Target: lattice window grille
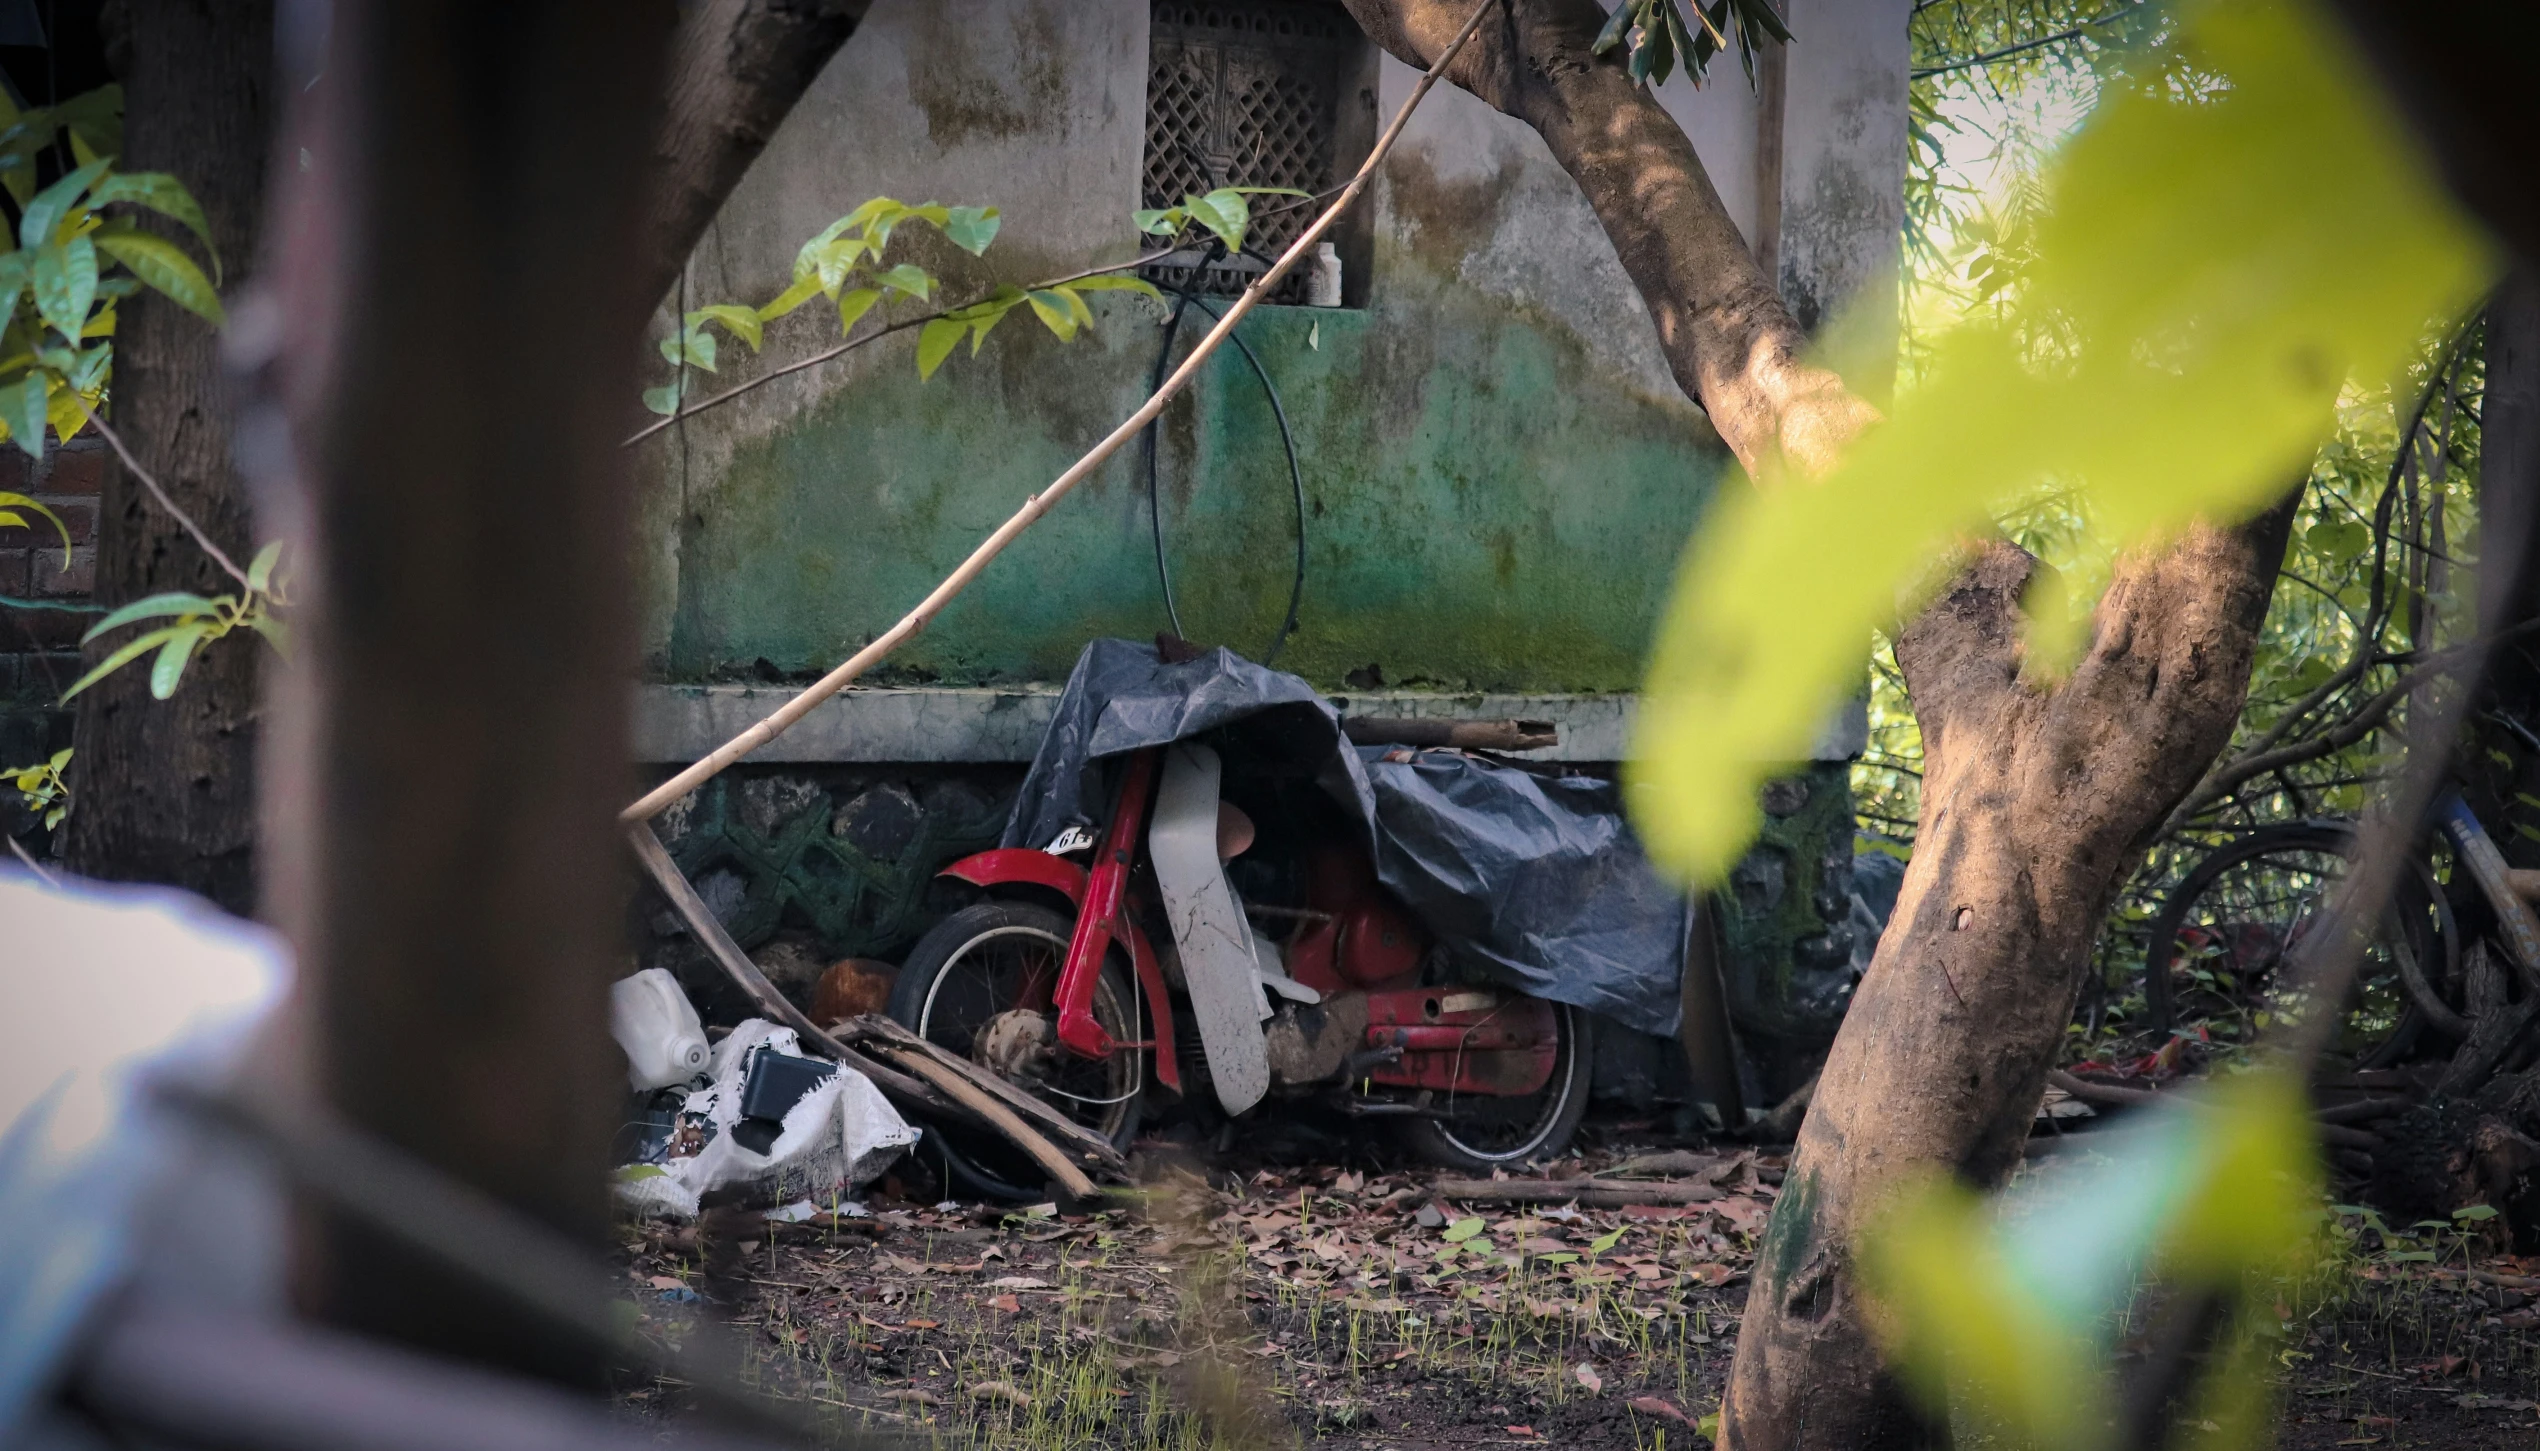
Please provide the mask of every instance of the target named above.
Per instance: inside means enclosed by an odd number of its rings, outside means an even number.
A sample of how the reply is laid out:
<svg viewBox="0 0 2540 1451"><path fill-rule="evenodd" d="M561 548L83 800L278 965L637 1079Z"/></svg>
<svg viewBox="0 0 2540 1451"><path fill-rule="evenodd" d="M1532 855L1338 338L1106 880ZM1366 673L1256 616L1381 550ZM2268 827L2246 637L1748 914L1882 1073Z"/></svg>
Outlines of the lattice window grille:
<svg viewBox="0 0 2540 1451"><path fill-rule="evenodd" d="M1166 207L1219 186L1283 186L1320 194L1336 182L1334 146L1342 63L1358 34L1344 11L1324 0L1255 0L1251 3L1158 3L1152 7L1144 192L1146 206ZM1267 267L1249 255L1205 263L1205 241L1186 236L1180 253L1143 270L1151 280L1205 294L1234 295ZM1313 215L1307 207L1279 208L1291 198L1255 198L1256 218L1247 238L1247 250L1274 258L1300 234ZM1307 276L1302 268L1283 282L1271 301L1300 303Z"/></svg>

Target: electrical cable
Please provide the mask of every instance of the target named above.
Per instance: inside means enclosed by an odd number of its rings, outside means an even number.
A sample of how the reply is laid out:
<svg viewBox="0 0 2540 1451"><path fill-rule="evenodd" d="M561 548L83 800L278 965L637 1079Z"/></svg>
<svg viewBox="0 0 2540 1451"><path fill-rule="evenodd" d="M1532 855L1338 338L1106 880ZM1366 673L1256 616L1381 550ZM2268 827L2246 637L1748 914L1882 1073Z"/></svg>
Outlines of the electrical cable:
<svg viewBox="0 0 2540 1451"><path fill-rule="evenodd" d="M1156 567L1170 626L1175 636L1187 638L1174 597L1165 550L1160 511L1157 457L1160 415L1140 434ZM1151 374L1149 394L1160 389L1170 363L1173 345L1183 316L1190 303L1190 294L1175 289L1180 297L1165 325L1161 349Z"/></svg>
<svg viewBox="0 0 2540 1451"><path fill-rule="evenodd" d="M1273 665L1298 624L1307 566L1306 503L1300 460L1281 395L1259 358L1238 332L1230 337L1264 388L1278 426L1292 484L1296 547L1290 597L1283 621L1261 664ZM1160 419L1143 432L1150 518L1160 585L1174 633L1184 636L1172 589L1161 524L1156 433ZM1196 306L1213 319L1222 315L1199 296L1176 285L1166 285L1179 298L1166 329L1155 371L1155 384L1160 384L1185 307Z"/></svg>

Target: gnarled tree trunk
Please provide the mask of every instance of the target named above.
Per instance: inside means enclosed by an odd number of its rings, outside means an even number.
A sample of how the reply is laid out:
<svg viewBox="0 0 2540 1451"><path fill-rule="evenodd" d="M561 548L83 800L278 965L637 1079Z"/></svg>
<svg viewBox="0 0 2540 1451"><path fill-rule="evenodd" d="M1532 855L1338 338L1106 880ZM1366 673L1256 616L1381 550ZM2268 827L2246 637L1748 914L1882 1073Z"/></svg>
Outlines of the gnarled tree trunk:
<svg viewBox="0 0 2540 1451"><path fill-rule="evenodd" d="M172 700L151 699L146 664L124 669L80 697L74 729L74 802L63 849L68 866L84 875L182 885L242 914L254 907L255 741L263 642L243 631L199 651ZM201 202L231 288L255 261L264 197L273 43L271 0L131 0L122 7L119 65L127 95L125 170L173 172ZM166 299L144 291L120 305L113 381L112 424L175 500L242 564L255 550L249 500L232 458L229 402L214 329ZM119 464L106 472L98 524L96 599L109 607L174 589L218 596L237 587ZM87 649L89 666L132 633L126 631Z"/></svg>
<svg viewBox="0 0 2540 1451"><path fill-rule="evenodd" d="M1885 1376L1850 1269L1850 1247L1878 1187L1903 1170L1932 1167L1988 1182L2012 1163L2070 1013L2101 915L2148 833L2224 745L2243 699L2256 631L2281 558L2290 503L2239 529L2197 528L2164 552L2125 561L2098 610L2094 642L2068 681L2047 687L2022 679L2018 599L2036 565L2016 547L1994 542L1902 633L1899 649L1928 751L1919 844L1896 913L1824 1068L1750 1291L1724 1416L1722 1445L1735 1451L1850 1450L1920 1440L1921 1428ZM1448 78L1536 129L1581 187L1649 308L1675 376L1759 483L1804 488L1878 415L1830 373L1801 362L1806 338L1752 258L1682 130L1658 104L1588 49L1605 16L1593 0L1505 0ZM1347 0L1367 34L1404 61L1423 65L1472 12L1468 0Z"/></svg>

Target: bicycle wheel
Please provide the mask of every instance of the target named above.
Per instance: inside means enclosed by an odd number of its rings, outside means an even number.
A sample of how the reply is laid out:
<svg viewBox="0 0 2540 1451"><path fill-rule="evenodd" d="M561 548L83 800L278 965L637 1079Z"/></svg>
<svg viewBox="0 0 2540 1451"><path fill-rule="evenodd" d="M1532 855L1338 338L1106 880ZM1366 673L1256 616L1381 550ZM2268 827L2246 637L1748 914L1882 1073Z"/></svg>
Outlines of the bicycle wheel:
<svg viewBox="0 0 2540 1451"><path fill-rule="evenodd" d="M2280 980L2280 970L2324 919L2329 896L2349 870L2355 840L2351 829L2321 822L2264 828L2214 851L2181 881L2154 922L2145 959L2147 1014L2156 1033L2173 1029L2184 1006L2217 1016L2296 1015L2314 1010L2299 988ZM2448 957L2457 940L2442 896L2421 861L2403 878L2369 943L2351 988L2336 1009L2341 1019L2329 1049L2359 1067L2378 1067L2405 1060L2432 1021L2418 999L2444 1000L2453 977Z"/></svg>
<svg viewBox="0 0 2540 1451"><path fill-rule="evenodd" d="M1139 1051L1126 1049L1101 1059L1080 1058L1056 1044L1054 993L1074 925L1072 919L1036 905L987 901L953 913L920 939L894 984L889 1014L902 1025L955 1054L965 1056L1050 1103L1123 1150L1136 1134L1145 1071ZM939 1135L948 1169L971 1188L998 1199L1039 1198L1046 1172L1000 1136L955 1129ZM1135 992L1115 955L1098 975L1091 1011L1115 1041L1136 1043L1144 1038Z"/></svg>

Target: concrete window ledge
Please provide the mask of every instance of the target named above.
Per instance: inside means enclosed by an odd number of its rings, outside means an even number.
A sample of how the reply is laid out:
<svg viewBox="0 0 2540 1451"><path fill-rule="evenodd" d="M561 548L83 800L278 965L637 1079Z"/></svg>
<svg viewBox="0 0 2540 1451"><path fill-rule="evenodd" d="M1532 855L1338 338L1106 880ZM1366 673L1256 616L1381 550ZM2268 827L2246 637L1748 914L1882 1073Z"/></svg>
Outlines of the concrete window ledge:
<svg viewBox="0 0 2540 1451"><path fill-rule="evenodd" d="M796 726L749 758L758 763L1026 763L1032 758L1060 694L1055 684L996 688L854 689L824 702ZM1331 697L1344 716L1493 720L1550 720L1559 727L1560 745L1524 755L1546 761L1613 762L1625 757L1636 700L1632 695L1511 695L1357 690ZM780 706L794 691L773 686L645 684L636 693L633 727L636 760L648 764L686 763L701 757ZM1866 740L1866 707L1856 700L1837 711L1811 755L1815 761L1845 760L1860 753Z"/></svg>

